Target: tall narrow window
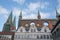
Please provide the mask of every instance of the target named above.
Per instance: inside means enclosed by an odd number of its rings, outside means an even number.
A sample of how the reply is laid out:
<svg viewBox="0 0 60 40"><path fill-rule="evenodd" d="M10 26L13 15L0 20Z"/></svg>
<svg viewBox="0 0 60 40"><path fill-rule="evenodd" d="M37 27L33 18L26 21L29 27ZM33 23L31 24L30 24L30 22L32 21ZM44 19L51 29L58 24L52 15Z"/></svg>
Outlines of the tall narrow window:
<svg viewBox="0 0 60 40"><path fill-rule="evenodd" d="M47 32L46 28L44 31Z"/></svg>
<svg viewBox="0 0 60 40"><path fill-rule="evenodd" d="M39 35L37 35L37 39L39 39Z"/></svg>
<svg viewBox="0 0 60 40"><path fill-rule="evenodd" d="M43 39L43 35L41 35L40 39Z"/></svg>
<svg viewBox="0 0 60 40"><path fill-rule="evenodd" d="M47 39L49 39L49 35L47 35Z"/></svg>
<svg viewBox="0 0 60 40"><path fill-rule="evenodd" d="M44 34L44 39L46 39L45 36Z"/></svg>

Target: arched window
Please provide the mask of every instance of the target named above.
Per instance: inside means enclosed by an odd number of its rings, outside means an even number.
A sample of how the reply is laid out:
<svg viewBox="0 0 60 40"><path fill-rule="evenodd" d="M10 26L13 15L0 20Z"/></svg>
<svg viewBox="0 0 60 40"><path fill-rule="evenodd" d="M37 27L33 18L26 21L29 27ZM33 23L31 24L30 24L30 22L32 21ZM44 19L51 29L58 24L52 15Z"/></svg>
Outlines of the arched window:
<svg viewBox="0 0 60 40"><path fill-rule="evenodd" d="M30 24L31 27L34 27L35 25L34 21L33 23L32 21Z"/></svg>
<svg viewBox="0 0 60 40"><path fill-rule="evenodd" d="M44 26L48 26L48 22L44 22L43 24Z"/></svg>

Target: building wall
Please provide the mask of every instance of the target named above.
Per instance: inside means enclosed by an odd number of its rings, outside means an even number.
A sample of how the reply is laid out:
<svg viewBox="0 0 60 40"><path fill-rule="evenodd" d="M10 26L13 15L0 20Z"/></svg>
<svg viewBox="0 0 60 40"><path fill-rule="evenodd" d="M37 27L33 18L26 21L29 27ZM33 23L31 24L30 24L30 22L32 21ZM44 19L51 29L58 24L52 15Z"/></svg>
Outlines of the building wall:
<svg viewBox="0 0 60 40"><path fill-rule="evenodd" d="M56 27L52 32L53 40L60 40L60 23L58 23Z"/></svg>
<svg viewBox="0 0 60 40"><path fill-rule="evenodd" d="M16 32L14 36L14 40L53 40L52 37L53 36L49 33L44 33L42 32L40 33L36 32L38 33L34 32L36 33L32 32L28 33L24 32L26 33L22 32L24 33L20 32Z"/></svg>
<svg viewBox="0 0 60 40"><path fill-rule="evenodd" d="M12 35L0 35L0 40L12 40L11 37L12 39Z"/></svg>
<svg viewBox="0 0 60 40"><path fill-rule="evenodd" d="M48 22L49 26L48 24L49 29L52 29L54 24L55 24L56 20L57 19L45 19L41 20L20 20L19 24L19 28L21 26L25 26L25 24L29 24L30 27L30 23L33 21L35 24L36 27L38 23L40 26L41 27L45 26L43 24L44 22Z"/></svg>
<svg viewBox="0 0 60 40"><path fill-rule="evenodd" d="M0 40L14 40L14 34L16 33L12 32L0 32Z"/></svg>
<svg viewBox="0 0 60 40"><path fill-rule="evenodd" d="M52 35L54 40L60 40L60 29L55 31L52 33Z"/></svg>

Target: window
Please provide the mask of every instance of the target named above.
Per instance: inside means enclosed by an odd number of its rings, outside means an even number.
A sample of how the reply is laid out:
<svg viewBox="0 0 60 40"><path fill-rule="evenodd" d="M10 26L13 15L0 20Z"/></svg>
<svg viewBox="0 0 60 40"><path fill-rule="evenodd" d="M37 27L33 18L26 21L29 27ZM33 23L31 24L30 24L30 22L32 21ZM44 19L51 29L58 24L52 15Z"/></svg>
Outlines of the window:
<svg viewBox="0 0 60 40"><path fill-rule="evenodd" d="M50 35L51 40L52 39L52 35Z"/></svg>
<svg viewBox="0 0 60 40"><path fill-rule="evenodd" d="M44 34L44 38L45 40L45 36Z"/></svg>
<svg viewBox="0 0 60 40"><path fill-rule="evenodd" d="M49 35L47 35L47 39L49 39Z"/></svg>
<svg viewBox="0 0 60 40"><path fill-rule="evenodd" d="M39 39L39 35L37 35L37 39Z"/></svg>
<svg viewBox="0 0 60 40"><path fill-rule="evenodd" d="M44 31L47 32L46 28Z"/></svg>
<svg viewBox="0 0 60 40"><path fill-rule="evenodd" d="M0 39L2 37L0 34Z"/></svg>
<svg viewBox="0 0 60 40"><path fill-rule="evenodd" d="M59 28L57 28L56 30L58 33L59 29Z"/></svg>
<svg viewBox="0 0 60 40"><path fill-rule="evenodd" d="M28 33L29 29L29 28L25 28L25 29Z"/></svg>
<svg viewBox="0 0 60 40"><path fill-rule="evenodd" d="M23 32L22 28L20 31Z"/></svg>
<svg viewBox="0 0 60 40"><path fill-rule="evenodd" d="M18 39L20 39L20 35L18 35Z"/></svg>
<svg viewBox="0 0 60 40"><path fill-rule="evenodd" d="M48 26L49 25L48 22L44 22L43 24L44 28L43 26L44 32L50 32L50 30Z"/></svg>
<svg viewBox="0 0 60 40"><path fill-rule="evenodd" d="M43 39L43 35L42 34L40 38Z"/></svg>
<svg viewBox="0 0 60 40"><path fill-rule="evenodd" d="M29 24L31 25L29 26L34 27L35 25L35 23L33 22Z"/></svg>
<svg viewBox="0 0 60 40"><path fill-rule="evenodd" d="M40 31L42 29L38 27L37 26L37 30Z"/></svg>
<svg viewBox="0 0 60 40"><path fill-rule="evenodd" d="M43 24L44 26L48 26L48 22L44 22Z"/></svg>

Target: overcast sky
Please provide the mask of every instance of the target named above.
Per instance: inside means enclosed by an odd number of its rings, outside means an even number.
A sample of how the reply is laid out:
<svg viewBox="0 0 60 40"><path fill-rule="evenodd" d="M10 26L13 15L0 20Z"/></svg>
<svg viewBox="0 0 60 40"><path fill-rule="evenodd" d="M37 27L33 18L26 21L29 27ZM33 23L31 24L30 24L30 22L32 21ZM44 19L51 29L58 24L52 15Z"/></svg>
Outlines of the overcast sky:
<svg viewBox="0 0 60 40"><path fill-rule="evenodd" d="M42 19L47 18L57 18L55 17L56 15L55 10L57 9L60 14L59 10L60 12L60 0L0 0L0 32L2 30L3 26L7 19L11 11L12 11L13 15L13 17L16 16L16 27L18 24L17 25L19 15L21 10L22 10L23 15L23 19L37 19L38 9L40 12L40 14Z"/></svg>

